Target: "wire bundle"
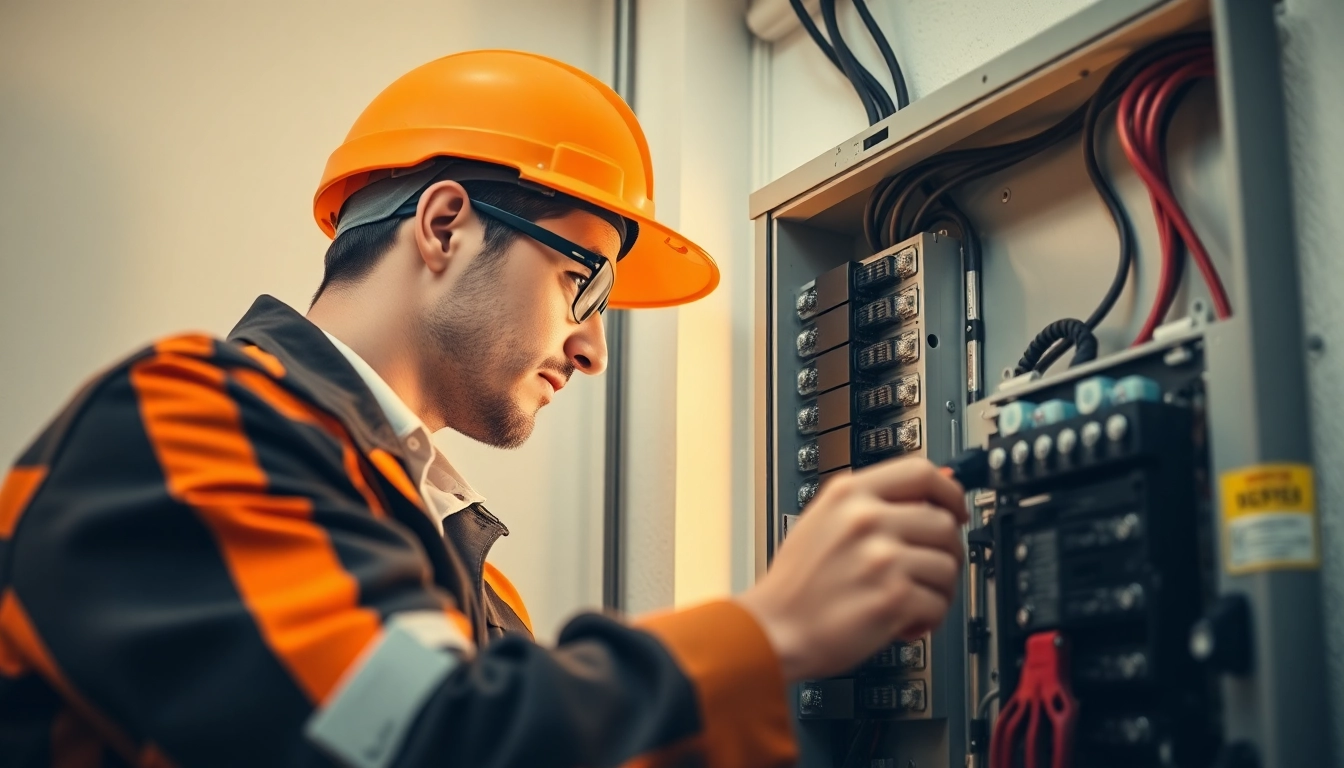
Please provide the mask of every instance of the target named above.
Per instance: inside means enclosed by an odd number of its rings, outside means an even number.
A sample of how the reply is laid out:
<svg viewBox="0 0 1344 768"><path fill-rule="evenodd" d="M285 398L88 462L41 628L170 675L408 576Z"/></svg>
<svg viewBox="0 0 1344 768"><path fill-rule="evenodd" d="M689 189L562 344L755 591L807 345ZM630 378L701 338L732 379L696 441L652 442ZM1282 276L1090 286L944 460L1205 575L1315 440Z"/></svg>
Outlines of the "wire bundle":
<svg viewBox="0 0 1344 768"><path fill-rule="evenodd" d="M879 183L870 195L865 212L865 236L875 253L943 221L949 222L961 232L966 272L980 271L980 245L967 217L957 207L950 193L965 183L1002 171L1055 145L1081 129L1084 164L1091 182L1106 206L1116 228L1119 256L1112 281L1096 308L1083 320L1058 321L1047 326L1033 341L1022 362L1032 362L1028 370L1044 372L1074 345L1080 346L1071 363L1075 365L1094 359L1097 346L1092 332L1112 310L1127 283L1134 261L1134 237L1130 221L1098 162L1097 141L1105 124L1101 113L1128 92L1131 105L1117 111L1122 141L1129 140L1127 152L1151 191L1165 242L1185 241L1208 280L1220 318L1228 312L1225 293L1196 235L1170 193L1162 147L1173 109L1188 82L1211 75L1211 45L1208 33L1192 33L1168 38L1141 50L1115 66L1088 102L1040 133L1003 145L950 151L924 160ZM1165 283L1154 311L1159 321L1169 308L1180 275L1179 260L1172 257L1164 268Z"/></svg>
<svg viewBox="0 0 1344 768"><path fill-rule="evenodd" d="M892 76L896 97L894 104L891 96L877 78L858 61L843 39L839 28L835 0L820 0L821 13L830 41L821 32L808 13L801 0L790 0L790 4L805 30L823 53L850 81L864 105L869 125L874 124L909 105L908 91L901 68L888 41L864 0L852 0L865 26L874 40Z"/></svg>
<svg viewBox="0 0 1344 768"><path fill-rule="evenodd" d="M1122 93L1116 119L1119 140L1128 160L1148 188L1161 244L1162 269L1155 301L1135 341L1136 346L1149 340L1170 309L1183 272L1182 246L1191 254L1209 288L1218 318L1227 318L1231 313L1227 295L1203 245L1175 198L1169 182L1165 151L1166 132L1179 99L1194 81L1214 76L1213 48L1206 44L1173 52L1153 62L1141 71Z"/></svg>

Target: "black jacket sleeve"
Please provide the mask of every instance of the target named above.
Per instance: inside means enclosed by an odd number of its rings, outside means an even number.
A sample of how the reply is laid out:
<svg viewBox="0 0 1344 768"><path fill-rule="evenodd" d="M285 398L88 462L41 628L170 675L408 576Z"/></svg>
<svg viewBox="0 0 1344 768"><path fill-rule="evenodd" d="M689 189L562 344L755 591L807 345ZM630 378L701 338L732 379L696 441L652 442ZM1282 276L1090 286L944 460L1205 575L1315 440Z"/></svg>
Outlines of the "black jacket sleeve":
<svg viewBox="0 0 1344 768"><path fill-rule="evenodd" d="M20 461L25 493L11 511L0 609L0 643L64 697L124 759L142 763L148 753L180 766L549 766L680 765L767 766L791 764L795 753L777 658L760 629L740 607L727 601L651 618L635 627L597 615L580 616L565 627L554 650L513 638L475 649L471 629L452 596L431 583L422 542L384 513L362 470L363 458L336 424L253 369L231 367L171 345L161 346L103 378L41 450Z"/></svg>

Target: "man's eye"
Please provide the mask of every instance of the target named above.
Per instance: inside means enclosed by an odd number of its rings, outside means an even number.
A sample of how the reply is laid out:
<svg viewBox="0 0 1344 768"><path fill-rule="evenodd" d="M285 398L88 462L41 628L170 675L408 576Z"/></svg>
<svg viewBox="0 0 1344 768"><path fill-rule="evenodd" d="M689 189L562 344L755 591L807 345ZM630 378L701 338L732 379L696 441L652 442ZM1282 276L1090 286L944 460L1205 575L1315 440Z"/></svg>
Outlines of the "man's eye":
<svg viewBox="0 0 1344 768"><path fill-rule="evenodd" d="M576 287L581 289L589 280L588 276L575 272L567 272L566 275L573 280Z"/></svg>

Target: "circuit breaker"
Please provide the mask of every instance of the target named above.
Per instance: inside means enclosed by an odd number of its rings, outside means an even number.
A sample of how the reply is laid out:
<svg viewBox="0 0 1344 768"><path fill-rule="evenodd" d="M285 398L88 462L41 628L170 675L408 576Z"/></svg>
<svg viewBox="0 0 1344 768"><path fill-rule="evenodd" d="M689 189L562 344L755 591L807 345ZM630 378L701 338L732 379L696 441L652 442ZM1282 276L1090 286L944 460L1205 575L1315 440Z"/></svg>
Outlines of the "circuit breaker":
<svg viewBox="0 0 1344 768"><path fill-rule="evenodd" d="M950 458L960 446L959 406L965 387L962 321L963 275L960 244L944 235L927 232L863 259L844 260L798 287L793 304L796 325L789 380L795 383L779 429L790 431L796 444L795 507L782 516L781 536L829 478L896 456L923 456L935 461ZM827 739L836 721L853 724L882 721L888 730L938 742L940 751L958 743L949 733L963 728L960 693L963 675L960 627L952 626L916 640L887 647L846 676L804 682L795 689L795 707L800 720Z"/></svg>
<svg viewBox="0 0 1344 768"><path fill-rule="evenodd" d="M763 568L829 478L875 463L917 455L939 464L978 450L985 472L968 491L967 561L959 594L942 628L914 641L888 646L845 675L801 682L790 691L804 768L1256 768L1331 765L1319 599L1320 544L1309 447L1281 92L1272 4L1231 0L1112 0L1094 5L886 119L752 195L757 247L758 518Z"/></svg>
<svg viewBox="0 0 1344 768"><path fill-rule="evenodd" d="M1072 746L1078 765L1208 765L1217 751L1215 676L1189 649L1191 631L1216 602L1211 548L1215 538L1209 504L1203 344L1196 335L1139 357L1108 365L1087 376L1023 388L998 407L996 433L988 439L989 487L996 494L994 523L998 622L995 633L1001 690L1019 689L1031 638L1049 635L1074 699ZM1226 638L1245 647L1249 636Z"/></svg>

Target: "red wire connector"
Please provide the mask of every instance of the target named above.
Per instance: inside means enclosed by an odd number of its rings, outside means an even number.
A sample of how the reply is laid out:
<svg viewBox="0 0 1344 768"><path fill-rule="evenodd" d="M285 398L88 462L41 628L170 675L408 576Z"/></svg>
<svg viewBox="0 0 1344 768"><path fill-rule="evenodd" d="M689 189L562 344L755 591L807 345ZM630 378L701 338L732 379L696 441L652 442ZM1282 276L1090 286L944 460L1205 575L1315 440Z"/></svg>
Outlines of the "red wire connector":
<svg viewBox="0 0 1344 768"><path fill-rule="evenodd" d="M1030 635L1026 643L1026 656L1016 691L1000 711L991 739L990 768L1013 768L1015 755L1021 750L1025 758L1025 768L1068 768L1072 759L1072 742L1079 708L1068 683L1068 661L1066 640L1057 630Z"/></svg>

